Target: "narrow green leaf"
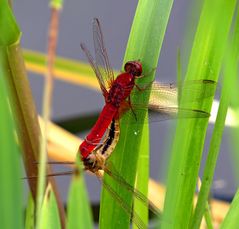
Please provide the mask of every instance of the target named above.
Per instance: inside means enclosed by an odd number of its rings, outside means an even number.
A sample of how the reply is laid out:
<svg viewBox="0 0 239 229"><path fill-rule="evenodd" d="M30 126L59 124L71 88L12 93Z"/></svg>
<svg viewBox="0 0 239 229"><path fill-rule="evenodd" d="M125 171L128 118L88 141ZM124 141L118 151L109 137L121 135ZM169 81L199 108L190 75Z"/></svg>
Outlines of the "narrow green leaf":
<svg viewBox="0 0 239 229"><path fill-rule="evenodd" d="M27 83L26 78L24 66L22 61L21 54L21 50L19 46L20 32L13 16L11 10L8 5L7 1L1 1L0 14L0 31L1 37L0 41L1 69L3 72L1 76L8 88L9 92L9 101L16 123L17 131L20 143L24 150L24 153L28 155L28 159L24 158L28 176L37 174L37 169L36 165L31 165L29 164L37 158L32 155L34 151L35 152L32 148L32 144L35 145L34 141L31 141L28 137L25 122L26 121L28 126L30 125L30 121L33 116L34 118L34 111L32 103L30 90ZM36 180L31 180L33 181L29 181L32 193L35 194ZM28 129L31 131L31 140L36 136L38 142L39 132L34 136L34 126L32 126ZM28 110L31 118L27 119ZM37 125L37 122L32 122L36 125Z"/></svg>
<svg viewBox="0 0 239 229"><path fill-rule="evenodd" d="M222 91L217 117L214 128L210 144L209 151L206 162L200 191L196 207L191 224L193 228L199 228L202 217L205 211L205 206L207 206L207 201L210 194L210 190L213 179L214 173L216 166L218 156L220 149L221 142L224 129L225 121L229 104L231 97L232 92L231 87L237 79L237 56L233 55L233 51L239 47L239 42L237 43L227 44L227 48L225 56L225 65L224 69ZM238 25L239 27L239 24L236 24L236 29Z"/></svg>
<svg viewBox="0 0 239 229"><path fill-rule="evenodd" d="M157 67L160 50L164 36L169 16L173 1L159 0L141 0L138 4L127 47L124 62L131 60L138 60L140 59L143 64L143 72L146 76L142 79L139 79L138 82L153 82L154 74L153 70ZM144 154L144 156L139 160L144 160L143 165L148 165L149 156L148 137L148 126L145 125L143 134L143 128L142 124L132 125L129 122L129 125L125 125L121 130L120 140L112 156L112 162L118 170L121 175L132 185L134 186L139 155ZM109 228L113 225L118 228L128 228L131 216L125 212L121 206L104 190L102 194L102 198L100 216L100 224L101 228ZM128 206L132 206L132 196L128 192L118 185L113 182L109 177L106 177L107 183L111 184L113 188ZM148 166L144 166L137 169L141 171L137 178L144 181L148 180ZM147 101L149 97L149 94L145 93L143 95L131 98L134 102ZM144 194L147 195L147 182L144 182L143 187L138 188L144 191ZM141 206L135 211L139 213L146 210ZM140 120L144 120L147 116L143 113L141 117L136 117ZM147 225L147 221L144 216L143 222ZM142 165L141 161L138 165ZM142 140L142 133L144 137Z"/></svg>
<svg viewBox="0 0 239 229"><path fill-rule="evenodd" d="M33 229L35 224L35 206L33 198L31 194L31 192L30 192L28 197L28 201L26 210L25 223L25 229Z"/></svg>
<svg viewBox="0 0 239 229"><path fill-rule="evenodd" d="M9 71L7 51L7 47L18 39L19 31L16 25L7 1L1 0L0 3L0 71L0 105L1 109L0 122L0 172L0 181L1 185L0 192L0 199L1 207L0 220L2 228L23 228L23 213L22 190L22 186L20 164L21 164L20 151L18 144L18 140L16 136L16 132L13 114L13 110L10 101L10 91L6 79L9 75Z"/></svg>
<svg viewBox="0 0 239 229"><path fill-rule="evenodd" d="M67 213L68 218L67 223L67 228L93 228L92 221L93 223L92 216L89 201L86 188L85 185L83 174L84 167L81 160L77 155L76 159L76 163L78 167L78 171L75 171L71 185L69 194L68 199Z"/></svg>
<svg viewBox="0 0 239 229"><path fill-rule="evenodd" d="M59 217L57 204L51 184L49 184L46 190L42 207L42 216L40 221L39 222L39 229L53 228L56 229L61 228L60 218Z"/></svg>
<svg viewBox="0 0 239 229"><path fill-rule="evenodd" d="M239 160L239 155L238 151L239 147L239 140L238 142L239 136L239 129L238 127L236 128L231 128L230 131L230 135L229 139L231 142L231 149L232 153L231 155L231 159L233 166L235 181L238 186L239 182L239 166L238 168ZM231 83L231 87L230 90L232 94L231 99L231 106L233 107L233 111L235 119L236 120L238 120L239 114L239 99L238 101L239 95L239 89L238 91L239 85L239 81L238 77ZM233 56L235 56L238 65L239 53L239 7L237 10L237 14L234 27L232 43L234 44L233 52Z"/></svg>
<svg viewBox="0 0 239 229"><path fill-rule="evenodd" d="M239 206L239 190L238 190L231 204L231 206L220 228L223 229L234 229L238 228Z"/></svg>
<svg viewBox="0 0 239 229"><path fill-rule="evenodd" d="M3 48L0 48L0 105L1 109L0 122L0 152L0 184L1 182L0 194L1 212L0 216L1 228L23 228L23 218L22 187L20 164L21 164L20 150L18 144L15 126L13 120L13 112L9 105L9 98L8 87L4 79L5 75L6 77L3 61L4 63L6 59L5 52L2 52Z"/></svg>
<svg viewBox="0 0 239 229"><path fill-rule="evenodd" d="M148 184L149 174L149 157L148 153L149 149L149 141L141 141L140 144L140 151L138 161L138 168L136 179L136 185L137 189L146 195L147 195L148 191L148 185L144 184ZM135 198L134 199L134 208L136 212L146 225L148 224L148 215L149 211L148 210L143 203ZM144 125L142 135L142 139L146 139L149 135L149 130L147 125ZM134 226L137 228L135 225Z"/></svg>
<svg viewBox="0 0 239 229"><path fill-rule="evenodd" d="M67 218L67 228L70 229L78 229L85 228L89 229L94 227L93 226L92 222L93 222L90 205L87 193L87 190L86 190L83 176L79 174L75 174L72 180L68 200L67 213L68 211Z"/></svg>
<svg viewBox="0 0 239 229"><path fill-rule="evenodd" d="M192 119L190 120L179 120L177 125L176 134L173 146L173 152L170 165L169 177L168 177L164 216L166 220L171 222L170 225L163 222L163 228L191 228L190 221L191 221L193 206L193 196L195 191L196 185L204 143L208 119ZM234 0L227 1L219 0L205 0L197 30L195 37L190 59L187 70L186 80L207 79L217 81L222 62L222 59L231 23L236 1ZM212 99L209 98L202 101L195 102L191 108L204 110L209 112L211 107ZM182 105L187 99L182 91ZM189 96L195 96L194 94Z"/></svg>
<svg viewBox="0 0 239 229"><path fill-rule="evenodd" d="M9 4L7 0L0 0L0 24L0 29L1 33L0 38L0 46L8 46L13 44L20 40L20 31L16 23L15 19L9 6Z"/></svg>

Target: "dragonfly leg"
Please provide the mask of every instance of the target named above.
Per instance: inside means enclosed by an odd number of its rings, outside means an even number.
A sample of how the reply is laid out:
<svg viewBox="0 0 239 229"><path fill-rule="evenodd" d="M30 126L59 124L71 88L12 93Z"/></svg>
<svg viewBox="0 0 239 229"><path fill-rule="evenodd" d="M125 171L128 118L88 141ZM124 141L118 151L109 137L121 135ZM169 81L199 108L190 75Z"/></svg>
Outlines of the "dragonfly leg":
<svg viewBox="0 0 239 229"><path fill-rule="evenodd" d="M143 91L150 88L152 85L154 81L153 79L152 81L147 84L146 86L142 87L138 86L140 85L135 84L135 86L137 89L137 90L142 92Z"/></svg>
<svg viewBox="0 0 239 229"><path fill-rule="evenodd" d="M149 71L144 74L141 75L134 78L140 79L138 78L142 78L146 76L150 75L156 71L154 70L158 69L156 68L157 67L153 68Z"/></svg>
<svg viewBox="0 0 239 229"><path fill-rule="evenodd" d="M136 121L137 121L137 117L136 113L135 113L133 108L131 104L131 99L130 94L128 98L128 103L131 110L134 116Z"/></svg>

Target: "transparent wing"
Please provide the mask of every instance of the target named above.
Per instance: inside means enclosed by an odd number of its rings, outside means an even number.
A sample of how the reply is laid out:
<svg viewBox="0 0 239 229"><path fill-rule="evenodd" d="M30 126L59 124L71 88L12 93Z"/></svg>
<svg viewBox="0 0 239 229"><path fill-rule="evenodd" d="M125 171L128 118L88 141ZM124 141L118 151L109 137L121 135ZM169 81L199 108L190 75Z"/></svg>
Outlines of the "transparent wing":
<svg viewBox="0 0 239 229"><path fill-rule="evenodd" d="M113 71L110 65L109 59L107 53L104 43L103 35L99 21L97 18L94 18L93 23L93 35L95 54L95 60L96 66L97 66L100 73L102 83L108 91L111 85L114 80L114 76Z"/></svg>
<svg viewBox="0 0 239 229"><path fill-rule="evenodd" d="M148 122L156 122L168 120L172 119L176 119L181 118L179 119L192 118L206 118L210 117L210 113L207 112L202 110L196 109L191 109L174 107L170 107L150 106L146 109L147 108L138 107L134 104L131 109L127 109L129 110L121 115L124 116L129 117L126 119L122 119L121 121L121 125L124 125L129 123L133 124L142 123L144 124ZM145 113L148 112L148 118L149 119L145 120Z"/></svg>
<svg viewBox="0 0 239 229"><path fill-rule="evenodd" d="M173 83L169 84L165 84L155 83L146 85L138 84L138 87L143 90L136 89L130 94L132 95L139 96L137 103L132 103L126 102L121 109L120 114L127 116L132 116L131 123L133 119L136 122L144 122L144 116L146 111L150 110L149 115L149 122L159 121L178 118L206 118L211 115L207 112L196 109L190 109L186 107L189 103L195 102L213 96L217 85L215 81L207 80L197 80L193 81L188 81L178 87L181 89L178 89L177 85ZM183 104L183 107L178 108L178 101L180 97L182 90L187 96L187 103ZM143 96L140 96L143 92L144 94L146 90L150 90L151 86L149 104L145 103Z"/></svg>
<svg viewBox="0 0 239 229"><path fill-rule="evenodd" d="M150 90L150 99L149 103L152 104L158 104L168 106L173 106L177 105L179 100L182 93L183 92L186 96L187 94L187 103L195 102L213 96L217 87L217 83L215 81L209 80L193 80L191 81L187 81L181 85L177 85L176 83L163 84L163 83L156 82L156 81L151 84L137 84L139 88L143 88L140 92L137 87L132 91L131 95L144 93L145 90Z"/></svg>
<svg viewBox="0 0 239 229"><path fill-rule="evenodd" d="M119 174L115 168L114 169L113 163L107 162L108 167L110 167L110 169L109 170L106 166L104 170L109 176L110 176L127 190L131 193L132 193L134 197L141 201L146 207L149 207L152 212L156 215L160 215L161 212L160 211L145 195L138 190L136 189L132 186Z"/></svg>
<svg viewBox="0 0 239 229"><path fill-rule="evenodd" d="M80 46L83 51L85 54L91 66L94 71L98 81L101 89L104 96L107 97L105 96L109 93L108 92L105 86L105 82L102 79L101 73L98 67L89 51L86 47L84 43L81 43Z"/></svg>
<svg viewBox="0 0 239 229"><path fill-rule="evenodd" d="M107 190L116 201L122 208L125 212L126 214L130 216L132 221L136 224L139 229L146 229L147 227L140 217L136 212L131 209L133 208L121 198L113 189L113 188L103 180L101 180L102 182L103 187Z"/></svg>

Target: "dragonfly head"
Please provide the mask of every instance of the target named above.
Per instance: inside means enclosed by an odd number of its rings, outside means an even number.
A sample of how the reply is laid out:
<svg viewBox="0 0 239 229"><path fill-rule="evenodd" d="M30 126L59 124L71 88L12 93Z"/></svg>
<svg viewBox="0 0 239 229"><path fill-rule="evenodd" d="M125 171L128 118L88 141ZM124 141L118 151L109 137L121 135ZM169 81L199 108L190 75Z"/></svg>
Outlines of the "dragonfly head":
<svg viewBox="0 0 239 229"><path fill-rule="evenodd" d="M124 67L125 72L132 74L133 76L138 77L142 75L142 65L140 61L130 61L126 62L126 63Z"/></svg>

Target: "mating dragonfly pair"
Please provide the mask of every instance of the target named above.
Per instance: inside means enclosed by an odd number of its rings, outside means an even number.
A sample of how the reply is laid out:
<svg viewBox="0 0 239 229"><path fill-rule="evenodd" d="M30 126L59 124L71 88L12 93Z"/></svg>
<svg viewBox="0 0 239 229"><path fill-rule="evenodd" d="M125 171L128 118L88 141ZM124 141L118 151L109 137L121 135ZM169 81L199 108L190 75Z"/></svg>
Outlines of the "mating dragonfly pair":
<svg viewBox="0 0 239 229"><path fill-rule="evenodd" d="M95 54L95 60L91 55L85 45L81 44L82 49L86 55L91 66L94 71L99 83L102 92L105 99L105 104L99 117L92 129L80 146L78 152L84 165L84 169L94 173L96 176L101 177L101 171L104 171L130 191L139 199L148 204L147 198L143 196L143 194L136 190L125 181L116 170L110 170L107 165L107 161L114 149L118 141L120 133L119 119L124 115L133 115L136 122L140 121L139 117L142 112L149 109L159 112L158 115L153 115L151 120L155 121L173 117L186 118L205 118L211 115L205 111L182 108L178 108L176 103L168 107L169 101L175 101L175 96L177 96L177 88L175 84L163 85L154 84L148 85L136 84L135 80L142 77L142 65L140 61L128 61L124 67L124 72L120 74L115 78L110 64L104 44L102 31L98 19L93 19L93 35ZM188 93L198 91L193 99L200 100L213 95L216 87L216 82L209 80L201 80L184 83L180 89ZM147 90L151 90L150 105L142 103L138 104L131 103L131 96L135 93L143 93ZM139 228L144 227L143 222L135 214L133 218ZM103 182L104 187L121 201L114 190ZM123 208L131 215L131 207Z"/></svg>

